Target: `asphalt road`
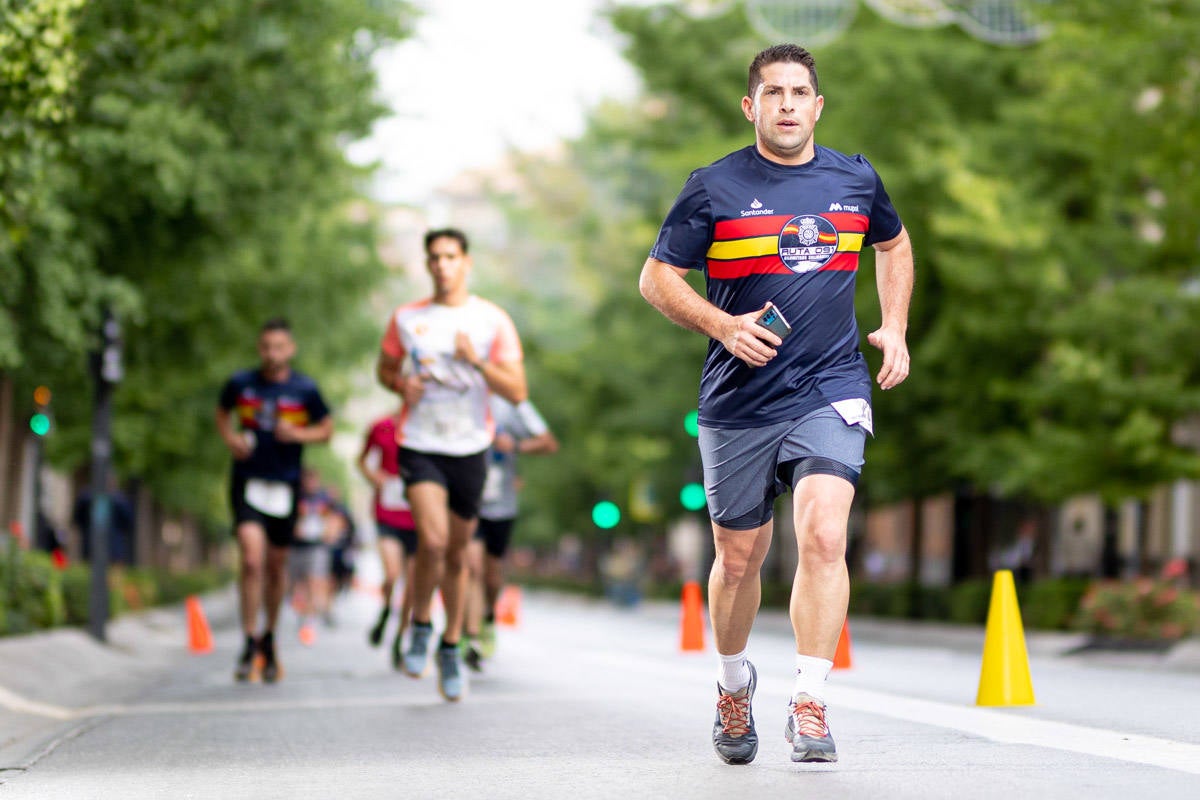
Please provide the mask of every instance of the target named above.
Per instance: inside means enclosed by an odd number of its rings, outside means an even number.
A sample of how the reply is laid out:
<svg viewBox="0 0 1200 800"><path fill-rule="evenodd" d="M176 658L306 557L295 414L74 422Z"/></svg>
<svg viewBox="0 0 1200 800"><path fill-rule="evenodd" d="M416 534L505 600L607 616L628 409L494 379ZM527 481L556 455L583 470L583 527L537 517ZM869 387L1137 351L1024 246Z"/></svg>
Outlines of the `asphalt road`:
<svg viewBox="0 0 1200 800"><path fill-rule="evenodd" d="M180 655L127 701L70 708L60 736L24 769L0 772L0 798L512 798L729 797L942 798L1062 798L1200 797L1200 672L1149 671L1098 666L1088 658L1033 655L1037 707L979 710L973 704L979 672L979 651L900 637L855 638L853 669L835 673L829 696L830 720L842 759L835 765L793 765L783 738L792 649L784 617L765 613L750 648L761 677L754 711L763 745L754 764L736 768L719 763L709 741L715 698L715 655L678 653L678 611L666 604L625 612L597 602L526 593L519 628L502 630L498 655L457 705L441 700L433 678L414 680L391 671L385 648L371 650L364 637L377 601L363 594L342 599L337 628L321 630L312 648L299 645L290 615L280 631L285 677L278 685L234 685L231 676L239 635L229 627L216 631L217 652L203 656Z"/></svg>

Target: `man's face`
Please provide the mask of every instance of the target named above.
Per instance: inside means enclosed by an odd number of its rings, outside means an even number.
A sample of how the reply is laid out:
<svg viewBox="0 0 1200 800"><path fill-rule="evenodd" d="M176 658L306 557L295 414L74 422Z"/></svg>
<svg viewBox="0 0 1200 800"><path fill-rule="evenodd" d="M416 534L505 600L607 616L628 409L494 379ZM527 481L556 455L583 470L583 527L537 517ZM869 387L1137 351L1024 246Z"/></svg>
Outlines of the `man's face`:
<svg viewBox="0 0 1200 800"><path fill-rule="evenodd" d="M439 237L430 243L427 253L427 269L432 279L438 295L454 294L465 288L471 265L471 258L462 251L461 245L456 239L449 237Z"/></svg>
<svg viewBox="0 0 1200 800"><path fill-rule="evenodd" d="M277 371L287 368L295 352L295 344L289 332L281 330L269 330L260 334L258 341L258 351L263 368L268 371Z"/></svg>
<svg viewBox="0 0 1200 800"><path fill-rule="evenodd" d="M743 97L742 106L746 118L754 123L758 143L767 153L783 163L801 163L811 157L813 130L823 107L823 98L814 92L808 67L795 62L777 62L763 67L760 72L762 80L755 92L755 97Z"/></svg>

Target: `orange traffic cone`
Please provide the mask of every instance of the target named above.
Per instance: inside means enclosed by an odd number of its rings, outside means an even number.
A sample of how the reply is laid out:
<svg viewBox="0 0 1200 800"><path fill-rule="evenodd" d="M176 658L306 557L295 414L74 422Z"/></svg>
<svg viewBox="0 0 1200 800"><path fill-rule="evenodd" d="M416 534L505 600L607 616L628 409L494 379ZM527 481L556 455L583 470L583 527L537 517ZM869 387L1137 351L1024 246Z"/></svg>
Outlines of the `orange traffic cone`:
<svg viewBox="0 0 1200 800"><path fill-rule="evenodd" d="M851 640L849 628L847 619L844 623L837 645L833 662L833 670L852 669Z"/></svg>
<svg viewBox="0 0 1200 800"><path fill-rule="evenodd" d="M521 598L521 590L519 586L509 586L505 587L497 601L496 618L499 623L511 627L515 627L519 625Z"/></svg>
<svg viewBox="0 0 1200 800"><path fill-rule="evenodd" d="M213 643L211 631L198 597L194 595L187 597L185 604L188 623L189 649L192 653L205 654L213 651Z"/></svg>
<svg viewBox="0 0 1200 800"><path fill-rule="evenodd" d="M689 581L683 585L681 600L682 611L681 620L681 650L685 652L692 651L703 651L705 647L704 641L703 601L699 583L695 581Z"/></svg>

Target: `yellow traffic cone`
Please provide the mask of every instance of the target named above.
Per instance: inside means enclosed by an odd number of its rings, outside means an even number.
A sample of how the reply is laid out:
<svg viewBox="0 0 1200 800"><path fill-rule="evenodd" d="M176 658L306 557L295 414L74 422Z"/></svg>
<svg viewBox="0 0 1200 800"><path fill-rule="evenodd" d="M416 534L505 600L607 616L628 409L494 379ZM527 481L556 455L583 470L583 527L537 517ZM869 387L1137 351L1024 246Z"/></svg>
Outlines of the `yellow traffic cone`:
<svg viewBox="0 0 1200 800"><path fill-rule="evenodd" d="M1036 705L1029 667L1022 623L1012 573L1008 569L995 572L987 622L980 679L976 704L982 706Z"/></svg>

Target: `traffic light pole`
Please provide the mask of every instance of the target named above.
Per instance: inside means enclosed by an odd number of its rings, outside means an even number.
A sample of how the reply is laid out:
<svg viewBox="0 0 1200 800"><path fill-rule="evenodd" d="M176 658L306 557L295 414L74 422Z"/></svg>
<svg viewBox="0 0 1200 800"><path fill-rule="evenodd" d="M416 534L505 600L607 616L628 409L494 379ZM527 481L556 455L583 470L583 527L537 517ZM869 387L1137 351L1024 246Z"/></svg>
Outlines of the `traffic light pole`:
<svg viewBox="0 0 1200 800"><path fill-rule="evenodd" d="M98 641L105 641L109 602L107 578L110 534L112 520L111 501L108 490L112 456L112 439L111 434L113 386L121 379L121 349L119 324L111 312L106 310L102 327L102 350L94 356L93 365L95 392L91 446L92 468L91 480L90 543L91 561L89 603L89 631Z"/></svg>

